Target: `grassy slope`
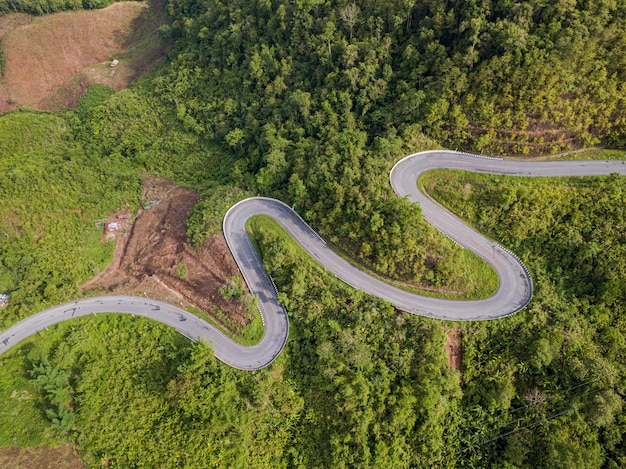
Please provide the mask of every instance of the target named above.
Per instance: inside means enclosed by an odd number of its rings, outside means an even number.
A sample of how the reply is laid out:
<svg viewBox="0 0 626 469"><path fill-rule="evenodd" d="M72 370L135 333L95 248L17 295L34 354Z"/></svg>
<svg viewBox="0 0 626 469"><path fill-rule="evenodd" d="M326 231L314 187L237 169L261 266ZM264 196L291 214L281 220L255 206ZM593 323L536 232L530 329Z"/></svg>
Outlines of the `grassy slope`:
<svg viewBox="0 0 626 469"><path fill-rule="evenodd" d="M123 204L132 203L138 195L138 175L129 174L124 165L109 167L109 178L102 178L100 169L77 147L68 142L65 120L55 115L23 112L9 114L0 118L0 197L3 202L0 209L0 291L11 291L11 304L0 311L1 322L6 325L47 305L67 300L76 293L76 285L103 268L111 257L113 244L99 242L101 232L93 228L93 219ZM37 341L36 349L41 352L49 345L38 336L26 342L8 357L2 357L0 380L0 412L3 422L0 426L0 445L36 446L43 443L54 444L58 441L42 411L40 393L29 379L30 360L23 352L32 348L31 341ZM129 185L124 189L116 186L124 181Z"/></svg>
<svg viewBox="0 0 626 469"><path fill-rule="evenodd" d="M159 1L147 2L120 2L103 9L67 12L33 18L30 23L8 32L2 40L3 54L6 61L4 80L0 85L0 95L6 95L7 102L0 103L0 110L14 109L20 106L49 110L56 110L75 107L78 99L96 82L118 89L127 88L132 80L152 69L159 60L165 56L166 46L158 35L158 28L168 22L165 7ZM110 67L110 61L113 57L120 61L115 68Z"/></svg>
<svg viewBox="0 0 626 469"><path fill-rule="evenodd" d="M0 278L4 287L12 292L11 305L2 312L3 323L22 317L45 306L67 300L76 293L76 286L93 275L107 263L112 251L112 245L98 243L100 233L94 229L93 220L119 207L135 204L139 194L139 173L122 161L110 164L104 169L101 162L88 157L81 145L68 139L65 121L57 116L34 113L13 113L0 118L0 190L3 203L0 207L0 229L4 235L0 240L2 259L0 266Z"/></svg>
<svg viewBox="0 0 626 469"><path fill-rule="evenodd" d="M177 125L168 113L141 91L126 90L113 96L105 109L98 107L111 93L100 86L80 102L77 111L57 115L35 112L14 112L0 117L0 224L0 291L12 293L10 305L0 310L0 324L4 327L47 306L74 298L78 294L77 286L103 268L111 258L113 244L100 242L101 231L93 228L93 220L122 207L134 208L139 204L142 172L146 169L174 178L182 184L210 193L211 189L229 180L231 159L220 154L216 146L206 142ZM41 393L30 380L29 369L45 355L50 343L40 334L0 359L0 413L4 419L0 427L0 445L32 446L42 444L56 444L59 440L43 410ZM263 332L259 317L241 333L248 344L258 340ZM76 323L50 328L55 340L75 329ZM122 329L133 330L135 326L121 319ZM36 357L23 357L30 349L35 349Z"/></svg>
<svg viewBox="0 0 626 469"><path fill-rule="evenodd" d="M2 423L0 427L0 447L11 446L31 447L43 444L54 444L58 441L53 436L49 422L42 413L40 405L40 390L30 381L26 372L29 368L26 357L22 354L15 353L10 359L1 359L2 368L0 372L0 415L2 415ZM26 343L21 347L28 347Z"/></svg>
<svg viewBox="0 0 626 469"><path fill-rule="evenodd" d="M592 159L596 160L613 159L622 159L626 158L626 150L614 149L589 149L591 150L586 150L561 156L557 159L568 160L588 160Z"/></svg>

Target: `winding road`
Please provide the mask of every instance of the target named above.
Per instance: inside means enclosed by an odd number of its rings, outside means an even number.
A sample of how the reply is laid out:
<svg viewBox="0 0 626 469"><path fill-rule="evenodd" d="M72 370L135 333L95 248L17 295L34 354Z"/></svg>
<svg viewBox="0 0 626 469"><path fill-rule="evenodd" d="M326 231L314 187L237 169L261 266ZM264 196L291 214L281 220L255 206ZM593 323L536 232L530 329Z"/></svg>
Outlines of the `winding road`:
<svg viewBox="0 0 626 469"><path fill-rule="evenodd" d="M453 151L440 150L417 153L400 160L390 171L390 180L396 194L420 205L424 216L432 225L461 246L471 250L492 265L499 277L499 288L495 294L484 300L453 300L422 296L402 290L369 275L337 255L291 208L278 200L260 197L246 199L232 206L224 217L223 230L229 247L251 292L258 296L258 304L265 328L264 338L255 346L246 346L237 343L197 316L164 302L137 297L123 296L105 296L83 299L50 308L27 318L0 333L0 355L26 338L52 325L78 317L92 314L112 312L148 317L172 327L191 340L204 340L212 345L216 357L233 367L245 370L256 370L269 365L284 348L289 330L288 314L278 302L274 284L265 271L245 229L246 222L250 217L261 214L270 216L283 226L308 254L348 285L385 300L402 310L415 314L445 320L484 320L500 318L518 312L530 302L533 292L532 279L524 264L512 253L481 235L418 190L416 182L421 174L429 170L443 168L517 176L594 176L615 173L626 175L626 160L551 161L545 162L510 160L472 155Z"/></svg>

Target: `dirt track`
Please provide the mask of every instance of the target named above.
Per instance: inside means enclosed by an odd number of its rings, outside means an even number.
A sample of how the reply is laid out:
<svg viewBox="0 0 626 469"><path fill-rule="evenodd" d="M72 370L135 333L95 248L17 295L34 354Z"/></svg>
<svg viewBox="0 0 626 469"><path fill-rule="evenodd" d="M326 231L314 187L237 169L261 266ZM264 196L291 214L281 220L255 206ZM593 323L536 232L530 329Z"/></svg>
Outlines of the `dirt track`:
<svg viewBox="0 0 626 469"><path fill-rule="evenodd" d="M162 203L148 210L140 210L134 223L126 235L119 233L114 259L103 272L82 286L84 292L94 290L107 294L125 294L148 297L165 301L185 308L192 306L209 313L229 329L249 323L246 306L237 300L224 300L218 292L218 288L226 284L229 278L240 273L226 245L222 234L215 236L197 250L192 248L186 241L186 220L190 209L195 205L199 198L198 193L177 186L172 182L163 178L148 177L144 183L145 197L156 194L162 198ZM180 275L179 265L186 265L186 275Z"/></svg>
<svg viewBox="0 0 626 469"><path fill-rule="evenodd" d="M446 352L448 359L448 363L450 367L462 373L462 328L449 328L446 333L447 337L447 341L445 345Z"/></svg>
<svg viewBox="0 0 626 469"><path fill-rule="evenodd" d="M13 446L0 449L0 467L7 469L53 469L57 468L72 469L83 469L84 465L74 448L69 445L65 445L57 447L52 447L45 445L32 448L21 448Z"/></svg>

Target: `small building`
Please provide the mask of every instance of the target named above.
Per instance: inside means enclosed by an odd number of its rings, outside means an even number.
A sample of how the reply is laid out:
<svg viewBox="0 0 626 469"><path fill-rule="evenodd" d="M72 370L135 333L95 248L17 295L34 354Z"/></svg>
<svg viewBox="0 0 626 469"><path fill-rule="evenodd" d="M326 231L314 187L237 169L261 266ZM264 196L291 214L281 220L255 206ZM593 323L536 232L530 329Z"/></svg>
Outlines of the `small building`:
<svg viewBox="0 0 626 469"><path fill-rule="evenodd" d="M10 297L8 294L0 294L0 307L7 305L9 301Z"/></svg>
<svg viewBox="0 0 626 469"><path fill-rule="evenodd" d="M116 231L120 229L120 224L117 222L108 222L105 226L105 232L109 233L110 232Z"/></svg>
<svg viewBox="0 0 626 469"><path fill-rule="evenodd" d="M119 60L115 59L114 58L111 62L110 66L113 67L115 67L117 64L118 66Z"/></svg>

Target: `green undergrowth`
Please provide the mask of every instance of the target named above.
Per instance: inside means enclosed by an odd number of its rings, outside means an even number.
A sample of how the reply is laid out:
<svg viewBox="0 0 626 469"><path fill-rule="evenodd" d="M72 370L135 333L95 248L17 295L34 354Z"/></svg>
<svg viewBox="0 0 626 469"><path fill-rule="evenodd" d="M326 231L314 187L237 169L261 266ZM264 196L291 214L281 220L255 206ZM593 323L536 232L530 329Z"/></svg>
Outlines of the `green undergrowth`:
<svg viewBox="0 0 626 469"><path fill-rule="evenodd" d="M271 277L273 273L272 262L280 263L282 259L281 253L272 250L273 259L268 257L268 246L263 243L269 238L277 240L280 244L280 249L286 251L290 255L298 255L307 261L308 266L323 271L323 267L309 256L291 236L289 236L282 226L269 216L261 215L257 215L250 218L246 223L246 229L257 251L263 260L265 269Z"/></svg>
<svg viewBox="0 0 626 469"><path fill-rule="evenodd" d="M264 333L263 323L260 314L255 312L253 319L244 327L238 328L231 326L227 328L213 317L217 311L212 311L211 315L194 307L190 307L186 310L206 321L233 340L240 344L250 346L258 344L263 337ZM216 315L219 317L229 318L224 313Z"/></svg>
<svg viewBox="0 0 626 469"><path fill-rule="evenodd" d="M500 241L521 257L532 272L535 289L534 298L524 311L503 320L463 324L463 350L464 412L467 419L461 438L471 439L482 433L477 443L468 446L464 453L487 459L479 467L492 467L505 461L515 467L622 467L626 462L623 442L626 431L623 409L626 392L624 345L626 286L623 280L626 267L626 177L615 175L599 177L526 178L437 169L423 175L429 191L437 200L491 238Z"/></svg>
<svg viewBox="0 0 626 469"><path fill-rule="evenodd" d="M27 373L29 367L28 360L23 351L28 349L27 341L18 348L0 359L0 417L2 421L0 428L0 447L12 446L31 447L43 444L53 444L57 441L52 437L52 431L50 427L50 422L46 420L41 409L41 397L35 384L31 382ZM38 340L37 337L31 340Z"/></svg>
<svg viewBox="0 0 626 469"><path fill-rule="evenodd" d="M573 220L580 221L601 209L613 214L620 214L623 208L616 212L609 206L597 206L598 194L602 193L603 198L620 199L624 178L616 174L605 177L562 177L554 178L534 177L530 178L474 173L455 170L440 169L427 172L420 179L420 184L427 189L429 194L477 229L512 249L520 245L531 236L536 237L539 232L546 232L556 225L563 228ZM552 204L546 208L545 200L553 200ZM532 210L528 213L522 213L522 208Z"/></svg>
<svg viewBox="0 0 626 469"><path fill-rule="evenodd" d="M187 220L187 236L190 242L193 246L197 247L206 241L211 237L222 233L222 225L224 217L229 208L238 202L252 195L253 194L231 185L225 186L220 185L213 188L206 194L201 199L191 210Z"/></svg>
<svg viewBox="0 0 626 469"><path fill-rule="evenodd" d="M111 467L205 467L209 466L268 467L281 455L302 407L302 400L282 377L284 359L278 360L271 373L262 370L253 374L228 367L216 360L209 345L190 341L171 328L145 318L114 314L98 314L51 327L0 357L0 394L3 414L0 429L0 444L27 446L68 442L77 448L86 467L102 467L103 460ZM222 445L225 439L231 441L231 445Z"/></svg>
<svg viewBox="0 0 626 469"><path fill-rule="evenodd" d="M94 228L94 220L104 217L122 207L132 208L136 206L140 190L140 174L131 162L122 158L98 159L80 141L74 140L65 119L56 115L34 112L14 112L0 118L0 267L0 281L4 290L12 295L10 304L2 313L0 324L6 325L46 307L71 299L78 294L78 285L99 272L108 263L113 250L110 243L99 243L102 232Z"/></svg>
<svg viewBox="0 0 626 469"><path fill-rule="evenodd" d="M496 292L498 285L498 280L495 271L483 260L470 251L453 245L452 241L446 240L455 254L455 268L467 274L463 274L464 286L470 290L466 293L447 293L445 289L435 290L425 290L416 285L402 283L381 276L349 257L345 253L334 247L335 252L347 261L362 269L368 274L404 290L421 295L444 298L451 298L478 299L485 298ZM297 242L275 221L270 217L259 215L251 218L248 223L247 229L259 253L261 250L257 239L265 231L269 231L280 237L291 250L299 250L304 252ZM311 259L314 264L320 266L315 261ZM311 258L305 254L306 257Z"/></svg>
<svg viewBox="0 0 626 469"><path fill-rule="evenodd" d="M388 467L431 466L434 459L447 458L451 450L441 429L454 428L458 423L456 417L450 414L460 396L457 374L446 363L444 350L445 334L441 323L397 311L388 303L346 285L311 259L296 243L276 230L275 221L264 217L253 217L246 227L260 252L265 269L271 274L280 291L278 298L286 307L290 320L290 336L285 350L288 360L287 377L306 401L306 412L299 421L298 433L291 442L291 451L305 467Z"/></svg>
<svg viewBox="0 0 626 469"><path fill-rule="evenodd" d="M81 346L82 351L92 348L89 353L96 353L102 351L101 340L101 332L109 330L121 337L128 334L128 330L143 322L156 324L152 321L127 315L111 314L99 314L95 316L87 316L52 326L26 339L0 357L0 415L2 419L0 426L0 447L17 446L24 448L42 445L56 445L66 440L68 434L59 429L53 415L48 413L49 406L45 396L45 391L33 378L33 370L36 365L53 361L69 350L66 342L73 342L76 336L90 336ZM74 410L74 396L72 392L65 404L68 410ZM72 382L76 380L79 376L73 375ZM169 329L157 324L157 328ZM107 324L115 324L111 329ZM66 367L73 363L70 359ZM73 369L78 373L78 367Z"/></svg>
<svg viewBox="0 0 626 469"><path fill-rule="evenodd" d="M113 243L101 243L102 232L94 227L94 221L113 215L120 210L135 211L140 203L142 179L148 174L170 177L183 186L195 189L205 196L215 188L231 184L233 158L224 155L219 147L184 128L170 112L150 96L146 81L133 88L114 93L111 89L99 85L93 87L79 101L77 109L56 114L31 111L15 111L0 117L0 258L0 293L9 293L12 301L0 314L0 329L47 307L73 299L80 295L79 286L102 270L110 260L114 249Z"/></svg>
<svg viewBox="0 0 626 469"><path fill-rule="evenodd" d="M474 300L487 298L495 293L498 287L499 283L496 273L489 264L471 251L460 247L447 238L441 236L440 244L444 244L453 260L450 264L444 263L437 265L434 270L434 275L440 275L451 280L446 286L436 287L422 287L416 284L402 282L382 276L367 266L351 257L337 246L329 244L332 249L345 260L365 271L369 275L407 291L421 295L440 298Z"/></svg>

